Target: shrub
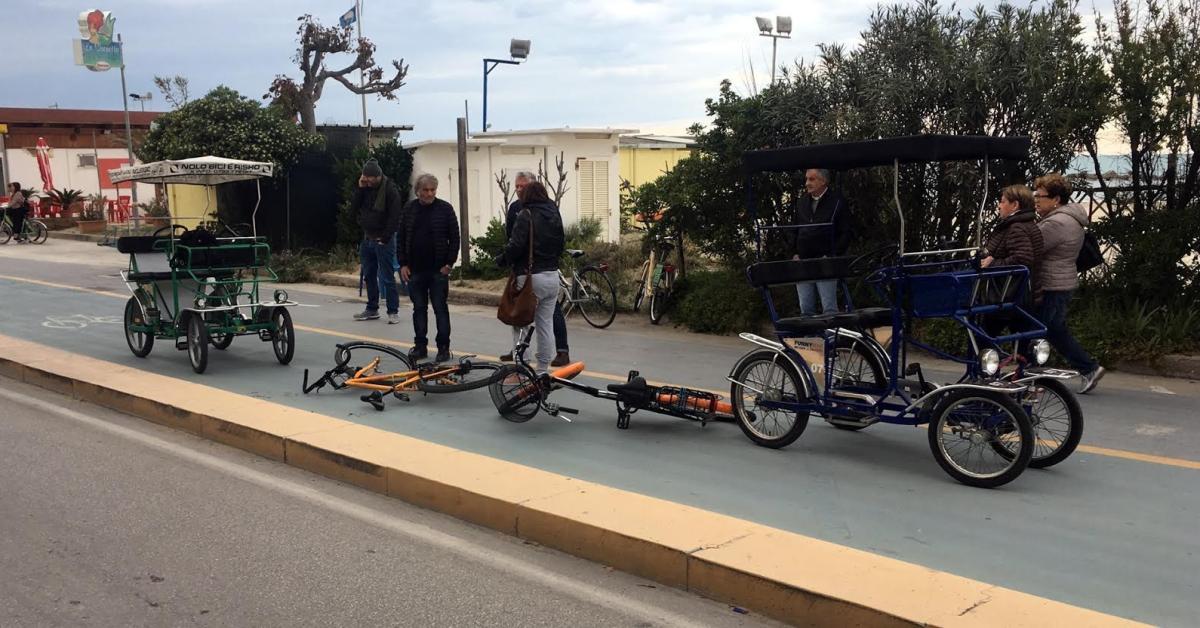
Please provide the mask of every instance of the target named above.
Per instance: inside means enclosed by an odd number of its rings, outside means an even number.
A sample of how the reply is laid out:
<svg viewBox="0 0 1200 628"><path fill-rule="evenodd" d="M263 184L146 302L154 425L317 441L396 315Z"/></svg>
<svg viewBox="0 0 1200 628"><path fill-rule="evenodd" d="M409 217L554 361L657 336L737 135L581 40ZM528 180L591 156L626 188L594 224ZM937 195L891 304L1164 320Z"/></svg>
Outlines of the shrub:
<svg viewBox="0 0 1200 628"><path fill-rule="evenodd" d="M670 315L676 323L683 325L692 331L706 333L725 333L755 329L766 316L766 310L761 298L747 283L742 273L731 270L693 270L676 284L676 300Z"/></svg>

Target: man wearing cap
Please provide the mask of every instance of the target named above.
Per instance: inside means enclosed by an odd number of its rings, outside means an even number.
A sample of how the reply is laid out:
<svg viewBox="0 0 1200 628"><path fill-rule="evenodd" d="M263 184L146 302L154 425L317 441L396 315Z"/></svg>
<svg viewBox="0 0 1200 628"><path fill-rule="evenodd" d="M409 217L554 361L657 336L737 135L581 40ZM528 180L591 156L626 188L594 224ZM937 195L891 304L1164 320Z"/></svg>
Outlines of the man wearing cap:
<svg viewBox="0 0 1200 628"><path fill-rule="evenodd" d="M403 206L403 200L395 183L385 176L376 160L371 159L364 164L356 191L352 202L357 211L358 223L365 233L360 249L361 270L360 281L366 285L368 300L365 311L354 315L354 319L361 321L378 319L380 292L381 288L386 302L389 325L402 322L398 314L399 300L395 279L396 259L396 235Z"/></svg>

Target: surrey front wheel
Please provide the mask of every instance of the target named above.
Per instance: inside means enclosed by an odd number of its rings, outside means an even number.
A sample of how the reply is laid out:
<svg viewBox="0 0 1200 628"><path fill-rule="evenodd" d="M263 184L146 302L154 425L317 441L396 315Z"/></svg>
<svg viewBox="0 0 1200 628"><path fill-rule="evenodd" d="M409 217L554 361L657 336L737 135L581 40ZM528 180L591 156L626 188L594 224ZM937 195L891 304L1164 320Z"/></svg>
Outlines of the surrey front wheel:
<svg viewBox="0 0 1200 628"><path fill-rule="evenodd" d="M579 299L578 303L580 311L587 322L597 328L604 328L610 325L614 320L616 311L616 300L615 289L607 275L594 268L587 268L579 273L579 294L574 296Z"/></svg>
<svg viewBox="0 0 1200 628"><path fill-rule="evenodd" d="M1083 417L1081 408L1073 392L1059 380L1051 378L1039 378L1030 383L1029 389L1021 396L1021 405L1029 415L1035 439L1032 457L1028 465L1033 468L1046 468L1062 462L1074 452L1080 441L1083 429Z"/></svg>
<svg viewBox="0 0 1200 628"><path fill-rule="evenodd" d="M963 484L984 488L994 488L1011 482L1023 472L1031 460L1034 448L1033 431L1029 418L1024 409L1010 396L997 392L968 389L947 391L934 408L928 430L929 443L934 457L946 473Z"/></svg>
<svg viewBox="0 0 1200 628"><path fill-rule="evenodd" d="M272 346L276 357L279 363L284 365L289 364L294 355L295 347L295 331L290 313L285 307L276 307L271 315L272 327Z"/></svg>
<svg viewBox="0 0 1200 628"><path fill-rule="evenodd" d="M805 400L804 389L800 375L784 357L772 351L761 350L744 357L735 370L731 387L731 398L735 419L745 435L758 445L771 448L782 448L792 443L805 431L810 413L779 407L779 404L798 404Z"/></svg>
<svg viewBox="0 0 1200 628"><path fill-rule="evenodd" d="M189 312L186 317L187 318L185 326L186 331L187 349L189 360L194 372L201 374L206 370L208 357L209 336L205 321L199 313Z"/></svg>

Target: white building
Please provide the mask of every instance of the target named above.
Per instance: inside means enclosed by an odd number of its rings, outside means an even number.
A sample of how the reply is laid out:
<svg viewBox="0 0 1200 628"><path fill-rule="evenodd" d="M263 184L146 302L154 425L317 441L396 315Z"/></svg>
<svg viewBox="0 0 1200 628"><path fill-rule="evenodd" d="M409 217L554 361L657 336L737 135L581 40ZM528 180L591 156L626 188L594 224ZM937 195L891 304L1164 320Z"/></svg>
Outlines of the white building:
<svg viewBox="0 0 1200 628"><path fill-rule="evenodd" d="M566 191L559 206L566 227L588 217L598 219L602 226L601 238L615 243L620 236L619 194L619 136L636 130L603 128L558 128L479 133L467 139L468 228L471 238L483 235L491 218L504 219L506 209L503 196L496 178L504 174L510 184L519 170L537 173L540 165L553 185L558 181L557 160L561 159L566 177ZM459 206L457 142L453 140L433 140L413 143L413 177L427 172L439 179L438 196L454 205L462 220L463 211Z"/></svg>

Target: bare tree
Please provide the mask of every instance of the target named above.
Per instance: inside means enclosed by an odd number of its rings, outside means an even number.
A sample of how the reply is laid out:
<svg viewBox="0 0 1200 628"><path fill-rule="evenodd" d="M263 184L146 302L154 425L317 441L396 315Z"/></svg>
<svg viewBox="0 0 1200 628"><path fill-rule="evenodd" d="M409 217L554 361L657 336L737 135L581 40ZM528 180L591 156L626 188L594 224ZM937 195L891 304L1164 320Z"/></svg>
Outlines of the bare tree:
<svg viewBox="0 0 1200 628"><path fill-rule="evenodd" d="M375 94L386 100L394 100L396 91L403 86L408 69L402 59L391 61L396 73L390 80L384 80L384 69L378 66L374 59L375 45L365 38L353 38L350 27L324 27L309 14L299 17L300 25L297 31L299 46L292 60L299 65L302 77L299 83L286 75L277 75L264 98L271 98L273 104L292 116L298 114L305 129L314 133L316 125L315 106L321 97L326 80L333 79L355 94ZM327 55L349 52L355 53L354 61L339 69L328 69L325 64ZM356 70L364 71L366 81L358 86L347 77Z"/></svg>
<svg viewBox="0 0 1200 628"><path fill-rule="evenodd" d="M164 100L175 110L185 105L189 102L189 82L187 78L180 75L176 75L172 77L155 75L153 81L156 87L163 96Z"/></svg>
<svg viewBox="0 0 1200 628"><path fill-rule="evenodd" d="M545 172L543 162L539 160L538 171L538 177L552 194L554 198L555 205L560 205L563 197L569 188L566 183L567 175L565 168L565 156L563 151L560 151L560 155L555 158L557 174L557 183L552 183L549 179L549 175Z"/></svg>
<svg viewBox="0 0 1200 628"><path fill-rule="evenodd" d="M497 184L502 193L504 214L507 218L507 210L512 200L512 182L509 181L506 172L502 170L495 178Z"/></svg>

